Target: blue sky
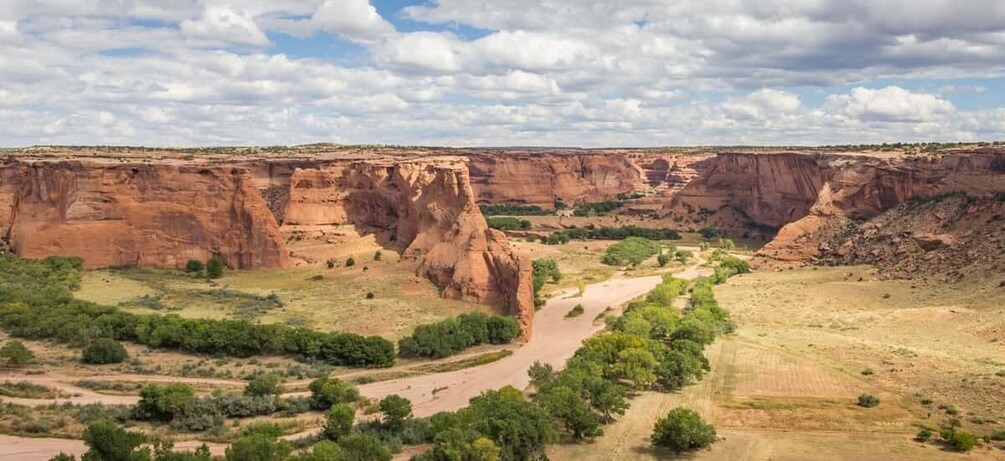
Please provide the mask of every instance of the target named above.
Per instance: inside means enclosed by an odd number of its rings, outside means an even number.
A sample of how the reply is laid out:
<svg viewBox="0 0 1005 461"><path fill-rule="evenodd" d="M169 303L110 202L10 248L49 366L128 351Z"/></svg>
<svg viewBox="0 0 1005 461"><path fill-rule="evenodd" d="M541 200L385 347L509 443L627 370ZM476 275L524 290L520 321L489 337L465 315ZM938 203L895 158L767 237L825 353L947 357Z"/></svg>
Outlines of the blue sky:
<svg viewBox="0 0 1005 461"><path fill-rule="evenodd" d="M0 145L49 144L241 145L322 142L451 145L645 146L699 144L799 144L1005 140L1005 1L973 0L963 5L943 0L765 0L760 2L623 0L615 3L586 0L220 0L94 0L8 0L0 10Z"/></svg>

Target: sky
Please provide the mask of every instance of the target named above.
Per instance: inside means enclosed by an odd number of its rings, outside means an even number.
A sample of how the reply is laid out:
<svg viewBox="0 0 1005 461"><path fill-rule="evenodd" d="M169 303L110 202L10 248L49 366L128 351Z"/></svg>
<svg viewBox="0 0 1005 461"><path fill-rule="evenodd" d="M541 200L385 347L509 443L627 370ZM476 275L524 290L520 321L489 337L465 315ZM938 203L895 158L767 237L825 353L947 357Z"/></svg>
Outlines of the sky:
<svg viewBox="0 0 1005 461"><path fill-rule="evenodd" d="M537 146L628 147L694 145L782 145L1005 140L1005 0L145 0L0 0L0 147L52 144L177 146L284 145L316 143L476 146Z"/></svg>

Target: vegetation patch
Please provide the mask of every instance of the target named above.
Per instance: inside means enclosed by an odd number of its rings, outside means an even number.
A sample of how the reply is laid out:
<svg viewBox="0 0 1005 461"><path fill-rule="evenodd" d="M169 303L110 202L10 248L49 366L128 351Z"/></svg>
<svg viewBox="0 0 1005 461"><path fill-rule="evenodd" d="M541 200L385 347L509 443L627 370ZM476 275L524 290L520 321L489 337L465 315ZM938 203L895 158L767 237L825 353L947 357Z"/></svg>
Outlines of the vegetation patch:
<svg viewBox="0 0 1005 461"><path fill-rule="evenodd" d="M398 354L402 357L417 357L440 358L447 357L473 346L483 344L508 344L521 335L521 328L515 317L491 316L481 313L470 313L449 318L437 323L417 327L412 334L399 340Z"/></svg>
<svg viewBox="0 0 1005 461"><path fill-rule="evenodd" d="M610 246L601 260L603 264L614 266L618 266L629 265L633 267L637 266L642 262L660 252L661 248L659 243L645 238L635 237L629 237L620 242Z"/></svg>
<svg viewBox="0 0 1005 461"><path fill-rule="evenodd" d="M41 385L25 381L14 382L6 380L0 384L0 396L15 398L36 399L50 399L58 397L62 395L55 390Z"/></svg>
<svg viewBox="0 0 1005 461"><path fill-rule="evenodd" d="M551 211L545 210L538 206L534 205L502 204L493 205L485 204L479 207L483 215L488 216L544 216L554 214Z"/></svg>

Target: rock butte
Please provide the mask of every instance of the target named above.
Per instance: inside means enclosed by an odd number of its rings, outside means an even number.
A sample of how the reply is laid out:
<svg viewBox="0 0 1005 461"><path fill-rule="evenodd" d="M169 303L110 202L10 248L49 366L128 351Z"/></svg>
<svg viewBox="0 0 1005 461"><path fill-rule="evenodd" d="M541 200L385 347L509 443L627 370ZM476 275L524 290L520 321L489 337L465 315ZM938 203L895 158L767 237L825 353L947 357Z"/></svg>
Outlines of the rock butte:
<svg viewBox="0 0 1005 461"><path fill-rule="evenodd" d="M283 267L293 264L285 237L305 229L347 224L377 235L379 242L418 263L419 271L440 286L442 296L508 307L529 328L533 312L530 261L513 254L503 234L488 228L476 205L480 203L518 203L552 208L557 200L570 204L594 202L636 192L645 194L625 211L652 214L663 227L694 229L709 225L750 235L777 235L759 252L762 257L791 262L804 262L824 256L829 223L872 218L914 197L960 192L976 197L990 197L1005 190L1005 150L995 148L949 151L917 156L870 152L828 152L822 149L787 152L633 149L575 150L353 148L319 145L274 150L253 148L174 150L115 148L36 148L0 151L7 155L0 172L0 230L13 251L22 256L79 255L89 267L123 266L180 267L189 259L205 259L216 254L231 268Z"/></svg>

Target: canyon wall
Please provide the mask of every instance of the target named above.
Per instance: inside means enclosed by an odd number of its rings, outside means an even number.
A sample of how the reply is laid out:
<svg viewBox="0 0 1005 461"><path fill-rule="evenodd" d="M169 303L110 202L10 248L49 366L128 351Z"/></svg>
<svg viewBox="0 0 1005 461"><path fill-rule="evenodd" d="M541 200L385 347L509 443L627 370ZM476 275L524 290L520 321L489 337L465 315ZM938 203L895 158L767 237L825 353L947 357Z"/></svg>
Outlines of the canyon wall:
<svg viewBox="0 0 1005 461"><path fill-rule="evenodd" d="M87 267L137 266L142 267L181 267L189 259L205 260L214 255L220 257L228 266L241 269L283 266L289 262L278 227L246 170L227 166L199 166L136 164L115 164L87 161L6 162L0 171L0 225L12 249L22 257L39 258L54 255L82 256Z"/></svg>
<svg viewBox="0 0 1005 461"><path fill-rule="evenodd" d="M598 202L640 189L644 182L642 170L625 155L609 153L592 153L588 152L571 154L543 152L519 153L491 152L466 154L470 161L470 172L473 186L479 203L536 205L546 209L553 209L557 200L570 205L589 202Z"/></svg>
<svg viewBox="0 0 1005 461"><path fill-rule="evenodd" d="M506 307L519 316L529 334L533 309L530 261L515 256L502 234L489 228L477 209L464 158L444 158L340 160L266 159L203 162L175 161L117 163L107 160L62 160L20 161L8 158L0 170L0 227L12 250L23 257L38 258L53 255L82 256L87 267L135 266L140 267L182 267L188 259L205 260L215 255L234 269L289 266L291 261L285 242L287 226L354 224L359 229L392 236L384 243L418 264L418 271L438 285L443 296Z"/></svg>

